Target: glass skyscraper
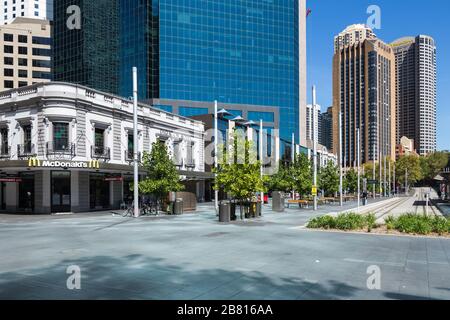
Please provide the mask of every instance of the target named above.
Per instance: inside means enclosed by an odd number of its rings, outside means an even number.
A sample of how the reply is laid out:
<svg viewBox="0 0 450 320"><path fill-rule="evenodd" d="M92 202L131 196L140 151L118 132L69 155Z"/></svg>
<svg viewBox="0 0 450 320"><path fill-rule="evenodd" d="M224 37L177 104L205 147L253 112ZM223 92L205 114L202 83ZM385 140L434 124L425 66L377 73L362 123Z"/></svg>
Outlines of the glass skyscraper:
<svg viewBox="0 0 450 320"><path fill-rule="evenodd" d="M137 66L139 71L139 93L141 99L166 99L200 101L212 101L217 100L224 103L278 107L280 111L280 131L282 137L290 139L292 134L299 136L299 67L298 0L275 0L271 1L251 0L230 0L226 1L214 0L203 1L173 0L119 0L120 24L120 82L119 95L130 96L132 92L132 66ZM261 112L252 119L271 118L273 114ZM189 110L193 115L201 111Z"/></svg>
<svg viewBox="0 0 450 320"><path fill-rule="evenodd" d="M98 90L113 93L118 93L118 71L119 66L118 47L119 43L118 32L118 0L56 0L54 4L54 32L53 37L54 45L53 50L54 80L82 84ZM68 8L75 5L80 8L81 25L79 29L68 28L67 23L71 17L78 18L67 12Z"/></svg>

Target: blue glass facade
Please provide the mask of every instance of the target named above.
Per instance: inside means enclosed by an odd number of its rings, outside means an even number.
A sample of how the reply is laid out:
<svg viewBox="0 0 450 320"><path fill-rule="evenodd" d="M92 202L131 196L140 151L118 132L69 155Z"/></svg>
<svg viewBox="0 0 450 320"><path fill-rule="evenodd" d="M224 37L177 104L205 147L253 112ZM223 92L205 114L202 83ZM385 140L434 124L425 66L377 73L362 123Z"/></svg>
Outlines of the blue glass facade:
<svg viewBox="0 0 450 320"><path fill-rule="evenodd" d="M140 99L150 99L154 98L211 102L215 100L226 103L279 107L280 111L281 136L289 140L293 132L299 137L298 87L298 0L207 0L120 0L121 24L121 47L120 94L124 96L131 96L131 67L135 64L140 70Z"/></svg>

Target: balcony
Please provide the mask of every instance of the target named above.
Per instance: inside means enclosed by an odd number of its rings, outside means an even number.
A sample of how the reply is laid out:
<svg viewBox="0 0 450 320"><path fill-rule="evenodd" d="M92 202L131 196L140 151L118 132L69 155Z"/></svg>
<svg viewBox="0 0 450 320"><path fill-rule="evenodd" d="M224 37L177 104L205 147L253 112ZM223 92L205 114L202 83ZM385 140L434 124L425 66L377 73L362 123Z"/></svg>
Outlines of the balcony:
<svg viewBox="0 0 450 320"><path fill-rule="evenodd" d="M72 158L76 156L76 145L73 143L67 143L67 144L57 140L53 141L50 141L46 143L46 156L51 156L72 157Z"/></svg>
<svg viewBox="0 0 450 320"><path fill-rule="evenodd" d="M91 149L91 158L93 159L97 159L110 160L111 158L111 149L106 147L100 146L92 146Z"/></svg>
<svg viewBox="0 0 450 320"><path fill-rule="evenodd" d="M25 143L27 144L18 145L17 147L18 151L17 149L18 158L20 159L32 157L36 156L35 147L35 145L31 143Z"/></svg>
<svg viewBox="0 0 450 320"><path fill-rule="evenodd" d="M7 145L3 145L1 146L0 147L0 160L10 159L11 157L11 147Z"/></svg>
<svg viewBox="0 0 450 320"><path fill-rule="evenodd" d="M185 164L186 168L193 169L196 167L196 163L194 159L187 159Z"/></svg>
<svg viewBox="0 0 450 320"><path fill-rule="evenodd" d="M130 150L125 150L125 161L129 162L133 162L134 160L134 151ZM142 153L140 152L138 152L138 161L141 162L142 160Z"/></svg>

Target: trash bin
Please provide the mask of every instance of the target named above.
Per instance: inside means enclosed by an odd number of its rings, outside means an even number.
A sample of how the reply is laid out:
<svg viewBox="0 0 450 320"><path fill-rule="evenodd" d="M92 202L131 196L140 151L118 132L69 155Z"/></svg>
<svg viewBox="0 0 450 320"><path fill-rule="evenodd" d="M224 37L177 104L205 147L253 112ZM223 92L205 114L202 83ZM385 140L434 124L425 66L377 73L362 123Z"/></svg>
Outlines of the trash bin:
<svg viewBox="0 0 450 320"><path fill-rule="evenodd" d="M226 200L222 201L221 201L219 205L219 222L226 223L230 222L231 218L231 212L230 214L231 205L230 201Z"/></svg>
<svg viewBox="0 0 450 320"><path fill-rule="evenodd" d="M272 193L272 210L275 212L283 212L285 211L285 207L284 196L283 192L276 191Z"/></svg>
<svg viewBox="0 0 450 320"><path fill-rule="evenodd" d="M257 202L257 208L256 212L257 212L256 216L259 217L263 216L262 215L262 202L258 201L260 202Z"/></svg>
<svg viewBox="0 0 450 320"><path fill-rule="evenodd" d="M175 215L179 215L183 214L183 199L179 198L177 198L174 204L173 208L173 212Z"/></svg>

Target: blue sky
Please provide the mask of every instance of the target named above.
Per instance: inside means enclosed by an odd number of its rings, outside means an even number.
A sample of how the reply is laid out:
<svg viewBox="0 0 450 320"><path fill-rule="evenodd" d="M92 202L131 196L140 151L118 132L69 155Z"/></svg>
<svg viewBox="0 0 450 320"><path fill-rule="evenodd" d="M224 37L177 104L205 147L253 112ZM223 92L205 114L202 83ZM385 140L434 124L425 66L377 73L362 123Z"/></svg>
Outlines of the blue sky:
<svg viewBox="0 0 450 320"><path fill-rule="evenodd" d="M438 97L437 102L438 150L450 150L450 0L370 0L307 0L307 7L313 10L307 21L308 71L308 90L315 84L317 88L317 101L322 107L322 111L332 104L332 68L333 42L334 36L351 24L360 23L366 23L369 16L366 12L369 5L378 5L381 9L381 29L374 31L380 39L388 43L404 36L415 36L419 34L431 35L437 43L437 75ZM308 103L311 99L311 94L308 92Z"/></svg>

